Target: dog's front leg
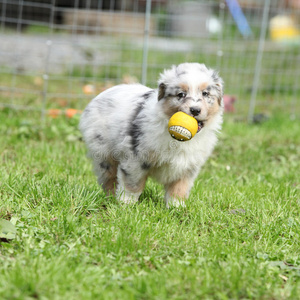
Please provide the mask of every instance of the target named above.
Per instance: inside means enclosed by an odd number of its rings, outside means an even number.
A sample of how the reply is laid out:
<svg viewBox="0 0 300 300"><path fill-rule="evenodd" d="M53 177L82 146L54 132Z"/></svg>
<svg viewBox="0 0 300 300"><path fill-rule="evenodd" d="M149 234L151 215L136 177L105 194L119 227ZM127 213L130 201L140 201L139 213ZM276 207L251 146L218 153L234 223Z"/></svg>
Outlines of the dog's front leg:
<svg viewBox="0 0 300 300"><path fill-rule="evenodd" d="M127 162L125 163L120 163L118 170L117 177L118 179L117 196L120 201L129 204L133 204L137 202L145 186L146 181L147 177L146 173L140 166L140 165L135 162Z"/></svg>
<svg viewBox="0 0 300 300"><path fill-rule="evenodd" d="M166 191L165 197L166 207L169 208L173 206L174 207L178 207L180 206L185 207L185 200L188 198L190 190L193 184L193 180L190 178L186 177L178 180L166 185L165 187Z"/></svg>

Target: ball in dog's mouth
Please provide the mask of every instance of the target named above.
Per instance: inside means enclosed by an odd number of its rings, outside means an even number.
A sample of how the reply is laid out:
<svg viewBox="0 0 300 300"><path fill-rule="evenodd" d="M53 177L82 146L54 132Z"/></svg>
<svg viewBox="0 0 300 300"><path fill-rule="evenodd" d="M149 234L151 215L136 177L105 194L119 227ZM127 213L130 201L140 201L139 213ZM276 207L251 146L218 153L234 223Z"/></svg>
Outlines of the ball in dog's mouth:
<svg viewBox="0 0 300 300"><path fill-rule="evenodd" d="M192 139L195 135L196 134L201 131L205 124L205 120L198 120L193 116L187 114L181 111L180 111L176 113L169 119L168 128L171 136L179 141L186 141Z"/></svg>

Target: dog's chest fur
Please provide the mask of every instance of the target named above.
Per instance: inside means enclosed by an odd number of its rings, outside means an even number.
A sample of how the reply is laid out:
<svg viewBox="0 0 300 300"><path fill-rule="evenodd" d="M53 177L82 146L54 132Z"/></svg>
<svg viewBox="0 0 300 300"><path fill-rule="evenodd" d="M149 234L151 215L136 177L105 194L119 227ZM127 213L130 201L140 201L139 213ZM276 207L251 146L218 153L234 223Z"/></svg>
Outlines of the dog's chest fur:
<svg viewBox="0 0 300 300"><path fill-rule="evenodd" d="M158 181L163 184L174 181L185 176L192 177L198 174L201 167L210 155L217 141L216 137L209 134L209 138L205 132L190 141L185 142L181 142L174 140L170 136L166 129L161 135L156 135L157 141L153 135L153 140L152 145L148 144L149 148L147 150L147 145L143 144L142 146L144 153L149 150L149 153L154 153L147 164L152 167L149 170L149 175Z"/></svg>

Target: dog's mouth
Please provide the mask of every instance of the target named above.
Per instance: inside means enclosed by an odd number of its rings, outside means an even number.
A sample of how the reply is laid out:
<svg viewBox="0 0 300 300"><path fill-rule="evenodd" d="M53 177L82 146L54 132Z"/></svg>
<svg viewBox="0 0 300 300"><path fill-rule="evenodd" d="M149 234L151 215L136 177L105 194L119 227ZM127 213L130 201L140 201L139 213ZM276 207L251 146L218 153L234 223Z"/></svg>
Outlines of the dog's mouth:
<svg viewBox="0 0 300 300"><path fill-rule="evenodd" d="M204 124L204 121L201 121L197 120L198 124L198 128L197 133L201 131L204 126L205 122Z"/></svg>

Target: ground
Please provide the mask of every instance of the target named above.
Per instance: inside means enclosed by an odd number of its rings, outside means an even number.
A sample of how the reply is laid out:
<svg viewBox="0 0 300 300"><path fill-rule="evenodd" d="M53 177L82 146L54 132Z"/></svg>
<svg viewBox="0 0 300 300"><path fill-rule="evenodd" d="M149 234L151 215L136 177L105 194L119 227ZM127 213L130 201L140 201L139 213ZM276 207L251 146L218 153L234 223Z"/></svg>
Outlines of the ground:
<svg viewBox="0 0 300 300"><path fill-rule="evenodd" d="M290 120L288 114L270 115L269 119L258 125L250 125L227 116L218 146L204 167L192 192L186 208L166 209L164 205L162 187L153 182L149 181L139 202L133 206L122 206L114 199L106 199L103 192L98 186L77 128L78 118L66 119L62 116L55 119L48 118L41 124L39 114L2 109L0 113L0 198L0 220L9 221L13 226L9 236L0 229L0 299L296 299L300 298L300 259L299 254L300 214L299 171L300 151L299 120Z"/></svg>

